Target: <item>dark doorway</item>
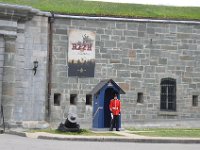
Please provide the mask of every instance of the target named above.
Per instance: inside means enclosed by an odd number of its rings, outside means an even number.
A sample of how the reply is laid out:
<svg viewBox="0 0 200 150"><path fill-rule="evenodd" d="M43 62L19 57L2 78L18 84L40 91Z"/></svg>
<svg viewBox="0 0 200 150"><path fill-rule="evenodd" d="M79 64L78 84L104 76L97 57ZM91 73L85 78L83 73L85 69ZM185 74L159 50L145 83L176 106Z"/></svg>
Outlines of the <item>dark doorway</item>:
<svg viewBox="0 0 200 150"><path fill-rule="evenodd" d="M112 88L108 88L105 90L104 99L104 128L109 128L110 126L111 116L109 108L109 104L111 99L113 99L114 89Z"/></svg>

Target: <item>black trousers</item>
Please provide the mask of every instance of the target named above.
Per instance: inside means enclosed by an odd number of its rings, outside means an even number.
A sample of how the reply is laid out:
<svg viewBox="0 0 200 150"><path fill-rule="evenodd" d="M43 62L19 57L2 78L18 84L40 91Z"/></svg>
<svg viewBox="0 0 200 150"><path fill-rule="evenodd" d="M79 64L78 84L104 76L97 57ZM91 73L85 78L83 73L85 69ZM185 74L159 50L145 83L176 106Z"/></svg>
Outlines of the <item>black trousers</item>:
<svg viewBox="0 0 200 150"><path fill-rule="evenodd" d="M112 120L111 118L110 132L111 131L112 131L115 126L117 132L118 129L119 131L119 115L114 115Z"/></svg>

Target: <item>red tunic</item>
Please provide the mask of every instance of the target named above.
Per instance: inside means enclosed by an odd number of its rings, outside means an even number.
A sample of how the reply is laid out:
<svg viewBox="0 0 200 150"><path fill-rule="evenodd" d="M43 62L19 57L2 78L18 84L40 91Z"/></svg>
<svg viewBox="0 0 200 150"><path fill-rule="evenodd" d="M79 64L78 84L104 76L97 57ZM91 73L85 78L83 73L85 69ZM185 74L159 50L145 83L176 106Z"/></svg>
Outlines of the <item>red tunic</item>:
<svg viewBox="0 0 200 150"><path fill-rule="evenodd" d="M121 105L120 100L116 99L112 99L110 102L110 103L109 107L111 112L112 112L113 115L119 115L121 111L120 108L121 110Z"/></svg>

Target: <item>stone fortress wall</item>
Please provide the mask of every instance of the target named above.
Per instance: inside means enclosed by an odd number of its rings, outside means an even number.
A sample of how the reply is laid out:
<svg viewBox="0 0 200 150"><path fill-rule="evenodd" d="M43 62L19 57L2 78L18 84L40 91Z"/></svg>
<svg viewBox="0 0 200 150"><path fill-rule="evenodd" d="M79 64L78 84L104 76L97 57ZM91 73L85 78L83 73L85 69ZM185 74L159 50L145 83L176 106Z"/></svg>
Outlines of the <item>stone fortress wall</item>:
<svg viewBox="0 0 200 150"><path fill-rule="evenodd" d="M200 117L200 100L199 100L200 88L200 22L196 21L189 21L134 19L118 18L73 16L52 14L34 9L30 7L0 4L0 93L1 91L0 102L4 108L6 123L11 126L39 127L45 124L45 121L57 125L63 120L64 114L72 111L77 113L79 122L83 127L90 128L92 123L92 102L86 102L86 96L102 79L113 79L127 94L121 95L122 109L122 126L144 125L169 126L173 125L178 126L198 126L198 120ZM68 42L70 29L90 31L95 32L95 73L94 77L82 78L84 77L69 77L67 61L68 57ZM160 111L161 78L173 78L176 82L176 111ZM39 66L35 76L32 69L35 60L39 61ZM138 101L138 95L142 95L142 99Z"/></svg>

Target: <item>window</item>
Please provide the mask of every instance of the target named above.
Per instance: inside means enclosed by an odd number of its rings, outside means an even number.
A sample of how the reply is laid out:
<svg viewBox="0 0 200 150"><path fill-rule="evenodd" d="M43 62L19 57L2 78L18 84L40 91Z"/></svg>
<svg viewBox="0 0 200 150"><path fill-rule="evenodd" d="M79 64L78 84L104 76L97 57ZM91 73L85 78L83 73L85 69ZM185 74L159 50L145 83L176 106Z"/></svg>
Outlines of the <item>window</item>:
<svg viewBox="0 0 200 150"><path fill-rule="evenodd" d="M72 105L76 105L77 98L77 94L70 94L70 104Z"/></svg>
<svg viewBox="0 0 200 150"><path fill-rule="evenodd" d="M92 105L92 95L86 95L86 105Z"/></svg>
<svg viewBox="0 0 200 150"><path fill-rule="evenodd" d="M138 93L137 96L137 103L143 103L143 93Z"/></svg>
<svg viewBox="0 0 200 150"><path fill-rule="evenodd" d="M160 98L161 96L160 109L163 110L172 111L176 111L176 80L172 78L163 78L161 81L161 85L160 83L161 89L161 94Z"/></svg>
<svg viewBox="0 0 200 150"><path fill-rule="evenodd" d="M193 107L198 106L198 95L193 95L192 100L192 106L195 106Z"/></svg>
<svg viewBox="0 0 200 150"><path fill-rule="evenodd" d="M62 95L58 93L54 93L54 106L60 106L61 96Z"/></svg>

